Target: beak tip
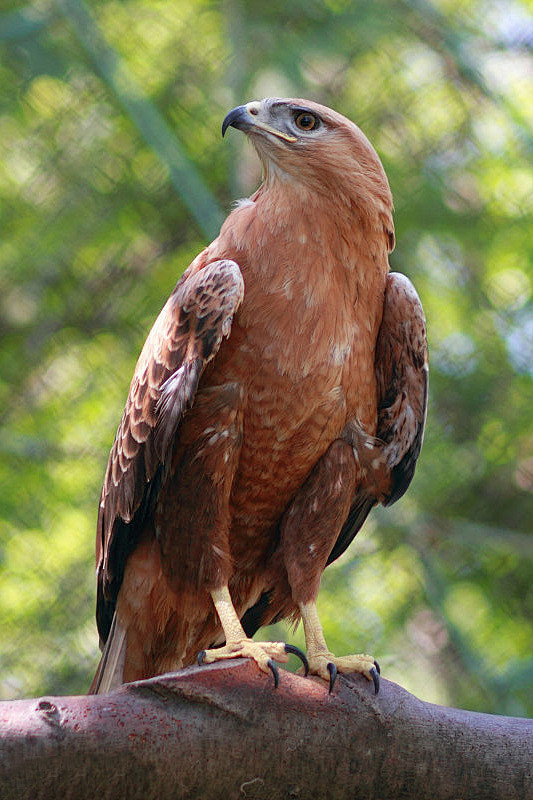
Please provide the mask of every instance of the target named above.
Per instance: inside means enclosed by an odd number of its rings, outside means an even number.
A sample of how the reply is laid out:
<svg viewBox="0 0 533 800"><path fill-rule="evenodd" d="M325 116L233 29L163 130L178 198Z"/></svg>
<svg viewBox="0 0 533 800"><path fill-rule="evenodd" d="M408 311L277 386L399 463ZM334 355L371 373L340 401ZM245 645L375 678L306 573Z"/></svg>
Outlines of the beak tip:
<svg viewBox="0 0 533 800"><path fill-rule="evenodd" d="M247 111L246 106L242 105L231 110L226 116L223 121L221 130L223 138L228 127L232 126L237 128L241 127L244 120L247 116Z"/></svg>

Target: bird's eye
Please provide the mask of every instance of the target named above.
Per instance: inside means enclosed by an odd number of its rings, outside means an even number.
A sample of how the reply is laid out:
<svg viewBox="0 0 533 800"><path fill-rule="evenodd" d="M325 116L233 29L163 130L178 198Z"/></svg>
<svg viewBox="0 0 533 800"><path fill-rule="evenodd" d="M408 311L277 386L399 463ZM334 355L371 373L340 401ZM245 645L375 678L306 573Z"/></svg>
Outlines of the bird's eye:
<svg viewBox="0 0 533 800"><path fill-rule="evenodd" d="M318 119L312 114L307 112L303 112L296 115L295 122L298 128L305 131L310 131L318 127Z"/></svg>

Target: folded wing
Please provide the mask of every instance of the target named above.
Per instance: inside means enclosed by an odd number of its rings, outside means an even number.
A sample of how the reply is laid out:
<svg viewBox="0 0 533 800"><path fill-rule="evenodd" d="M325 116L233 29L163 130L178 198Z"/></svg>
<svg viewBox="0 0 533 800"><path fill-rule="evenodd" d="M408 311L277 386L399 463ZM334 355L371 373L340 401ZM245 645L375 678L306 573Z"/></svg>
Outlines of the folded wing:
<svg viewBox="0 0 533 800"><path fill-rule="evenodd" d="M328 560L328 564L340 556L350 544L373 506L380 502L384 505L391 505L405 493L413 477L422 442L427 410L428 381L427 341L425 319L420 300L409 278L399 273L390 273L387 280L383 317L377 341L375 362L378 391L378 424L375 438L366 437L355 422L347 434L354 447L354 452L361 467L362 480L346 521Z"/></svg>
<svg viewBox="0 0 533 800"><path fill-rule="evenodd" d="M205 367L218 351L223 337L229 337L233 316L243 300L244 282L238 265L230 260L218 260L196 270L189 269L178 283L156 321L146 341L136 366L125 408L109 458L100 500L96 547L98 584L97 619L101 642L106 641L112 622L115 603L122 580L125 561L135 545L147 513L152 507L163 478L165 465L169 462L176 433L183 415L194 402L198 384Z"/></svg>

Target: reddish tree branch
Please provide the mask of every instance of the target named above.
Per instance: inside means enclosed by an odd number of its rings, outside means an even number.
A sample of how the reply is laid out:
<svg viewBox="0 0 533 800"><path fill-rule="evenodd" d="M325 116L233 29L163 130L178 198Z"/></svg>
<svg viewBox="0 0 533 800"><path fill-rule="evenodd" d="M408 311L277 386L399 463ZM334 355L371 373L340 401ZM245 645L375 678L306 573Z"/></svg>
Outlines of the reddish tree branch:
<svg viewBox="0 0 533 800"><path fill-rule="evenodd" d="M331 696L323 681L282 672L280 688L274 690L271 676L262 675L251 662L242 660L183 671L128 685L106 696L53 697L0 703L0 796L2 800L92 798L178 800L182 798L266 798L270 800L316 798L361 800L382 798L528 800L533 798L533 721L468 712L422 702L397 685L383 679L380 694L374 697L372 686L359 676L340 677Z"/></svg>

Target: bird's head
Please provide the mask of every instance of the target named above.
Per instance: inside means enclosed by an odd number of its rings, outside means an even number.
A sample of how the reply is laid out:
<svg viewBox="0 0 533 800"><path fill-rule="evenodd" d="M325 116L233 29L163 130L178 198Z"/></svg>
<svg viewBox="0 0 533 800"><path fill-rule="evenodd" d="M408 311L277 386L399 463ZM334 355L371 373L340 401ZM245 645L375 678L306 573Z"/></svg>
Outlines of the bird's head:
<svg viewBox="0 0 533 800"><path fill-rule="evenodd" d="M374 227L379 218L378 227L384 226L388 233L391 250L394 242L392 215L392 198L387 178L377 153L361 130L350 120L329 108L308 100L295 99L267 98L261 101L251 101L230 111L223 121L222 134L231 126L243 131L252 141L263 164L266 184L287 182L310 199L315 195L323 202L325 195L332 206L340 205L353 211L361 220L366 221Z"/></svg>

